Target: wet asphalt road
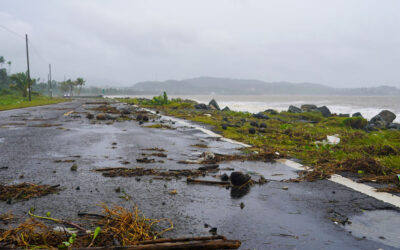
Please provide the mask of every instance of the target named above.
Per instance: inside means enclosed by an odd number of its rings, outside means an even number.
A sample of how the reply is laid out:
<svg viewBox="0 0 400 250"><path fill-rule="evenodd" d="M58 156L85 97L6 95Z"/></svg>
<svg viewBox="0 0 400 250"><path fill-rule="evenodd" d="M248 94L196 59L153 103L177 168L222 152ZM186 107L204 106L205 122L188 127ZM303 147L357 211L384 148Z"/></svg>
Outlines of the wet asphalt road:
<svg viewBox="0 0 400 250"><path fill-rule="evenodd" d="M86 105L84 100L76 100L67 103L0 112L0 184L11 184L26 182L59 185L63 188L59 193L10 204L0 200L0 213L10 211L26 219L29 208L36 207L36 214L44 214L49 211L55 217L79 222L78 212L97 212L101 210L97 205L101 203L114 204L130 207L131 203L119 197L122 193L116 193L115 189L119 187L124 190L147 216L153 218L171 218L174 223L174 230L166 234L173 237L209 235L209 229L204 224L216 227L218 233L232 239L242 240L242 249L394 249L400 245L400 224L398 219L387 221L387 217L399 218L398 211L391 206L332 182L324 180L311 183L295 183L280 181L297 175L292 169L280 163L246 162L233 162L221 164L220 168L228 167L243 171L250 171L254 178L261 174L271 181L261 186L253 186L249 192L240 198L224 187L187 184L184 178L179 180L156 180L151 175L138 178L104 177L92 169L104 167L137 167L171 169L198 168L198 165L177 164L179 160L196 159L199 153L206 151L230 154L238 152L238 146L227 142L220 141L192 128L175 124L176 130L166 130L146 128L133 121L116 122L109 124L105 121L93 125L85 116L89 108L99 105ZM158 147L167 150L167 158L153 157L166 163L136 164L136 158L142 158L142 153L151 153L144 149ZM79 169L75 172L69 170L73 163L56 163L55 160L75 159ZM331 219L352 221L353 216L359 224L353 224L345 227ZM374 211L375 224L362 218L372 218L364 215ZM210 148L198 148L190 146L198 143L207 144ZM41 124L56 124L50 127L34 127ZM177 190L176 196L168 193L173 189ZM129 165L123 165L121 161L129 161ZM239 207L242 202L245 208Z"/></svg>

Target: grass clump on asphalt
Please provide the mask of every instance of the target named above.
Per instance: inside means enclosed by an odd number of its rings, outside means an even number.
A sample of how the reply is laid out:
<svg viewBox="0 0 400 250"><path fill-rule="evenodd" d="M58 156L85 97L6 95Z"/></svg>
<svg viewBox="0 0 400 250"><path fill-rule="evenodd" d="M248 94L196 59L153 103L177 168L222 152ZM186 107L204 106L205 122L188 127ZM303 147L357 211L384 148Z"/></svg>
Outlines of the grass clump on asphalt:
<svg viewBox="0 0 400 250"><path fill-rule="evenodd" d="M62 98L51 98L46 96L42 96L32 95L32 99L30 102L27 97L23 97L15 95L0 95L0 111L5 110L7 110L23 108L29 107L46 105L59 103L69 101L68 99Z"/></svg>
<svg viewBox="0 0 400 250"><path fill-rule="evenodd" d="M136 98L137 99L119 99L123 102L133 103L143 107L155 109L164 114L208 125L216 132L225 137L251 145L256 149L264 148L298 159L304 164L314 168L313 179L327 178L334 173L342 171L349 171L349 168L339 167L346 161L356 160L369 163L376 162L377 171L372 173L364 170L362 165L352 167L358 169L357 173L377 176L394 175L400 172L400 131L384 129L370 132L364 130L367 121L360 117L341 117L337 116L325 117L319 112L305 112L301 113L279 112L275 114L263 113L271 119L262 119L253 117L251 113L245 112L209 110L200 110L194 109L195 102L179 99L179 107L174 100L163 104L157 104L150 101ZM337 135L340 139L340 143L334 145L327 142L327 136Z"/></svg>

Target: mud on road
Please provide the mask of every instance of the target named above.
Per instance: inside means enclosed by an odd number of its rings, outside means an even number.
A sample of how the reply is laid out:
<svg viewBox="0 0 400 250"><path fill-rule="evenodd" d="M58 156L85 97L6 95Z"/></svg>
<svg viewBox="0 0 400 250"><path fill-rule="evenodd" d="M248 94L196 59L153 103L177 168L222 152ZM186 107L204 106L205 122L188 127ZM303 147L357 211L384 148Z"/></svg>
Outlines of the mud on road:
<svg viewBox="0 0 400 250"><path fill-rule="evenodd" d="M54 186L59 184L60 192L26 200L0 201L0 213L12 212L21 221L28 217L27 212L34 206L37 214L45 214L50 211L52 216L76 222L80 221L79 212L98 213L101 209L97 204L104 203L131 207L133 201L149 218L170 218L174 223L174 229L165 235L169 237L200 236L215 233L243 241L241 249L380 249L400 248L398 210L389 205L335 183L326 180L313 182L292 183L284 180L296 177L297 173L289 167L279 162L240 161L222 162L216 172L206 174L202 179L219 181L218 175L235 171L242 171L250 174L255 181L262 176L270 181L263 185L255 185L239 193L228 187L213 185L197 185L187 183L185 177L160 178L154 175L106 177L94 169L113 167L154 169L158 171L199 169L200 164L179 164L178 162L198 159L204 151L222 154L241 154L240 145L219 140L191 127L162 118L162 124L157 116L149 116L147 121L136 119L138 114L134 107L117 103L110 104L115 108L108 111L100 108L103 104L87 100L76 100L67 103L0 112L0 185L20 184L24 182ZM108 116L103 121L95 118L100 112ZM137 162L142 158L152 159L147 162ZM88 113L93 114L93 119L86 118ZM0 222L0 227L4 228L8 226ZM160 123L164 126L148 126ZM126 110L125 115L117 110ZM160 151L165 155L153 154ZM200 147L192 145L205 145Z"/></svg>

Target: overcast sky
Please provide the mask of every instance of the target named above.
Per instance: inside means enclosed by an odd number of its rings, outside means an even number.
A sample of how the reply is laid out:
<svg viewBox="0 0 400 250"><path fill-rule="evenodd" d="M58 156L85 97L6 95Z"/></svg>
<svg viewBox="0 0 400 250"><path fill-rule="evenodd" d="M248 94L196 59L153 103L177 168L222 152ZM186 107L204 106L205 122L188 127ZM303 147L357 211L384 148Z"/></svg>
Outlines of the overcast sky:
<svg viewBox="0 0 400 250"><path fill-rule="evenodd" d="M0 24L21 35L28 34L34 47L31 51L33 77L47 78L47 64L52 62L54 79L85 77L89 85L128 86L140 81L153 80L181 79L203 76L255 79L271 81L311 82L340 87L353 87L385 85L400 86L400 0L394 0L243 0L148 0L134 1L50 0L46 1L34 0L0 0ZM0 27L0 54L12 61L12 72L24 71L26 67L24 40Z"/></svg>

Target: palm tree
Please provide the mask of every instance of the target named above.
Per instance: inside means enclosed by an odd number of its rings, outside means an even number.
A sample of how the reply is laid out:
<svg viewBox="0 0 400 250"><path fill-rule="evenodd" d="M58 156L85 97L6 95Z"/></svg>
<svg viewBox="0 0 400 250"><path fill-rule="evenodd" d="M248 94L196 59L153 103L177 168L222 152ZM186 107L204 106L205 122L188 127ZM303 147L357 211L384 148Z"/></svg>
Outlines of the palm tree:
<svg viewBox="0 0 400 250"><path fill-rule="evenodd" d="M11 71L11 63L12 65L11 61L8 61L7 63L9 68L8 73L9 75Z"/></svg>
<svg viewBox="0 0 400 250"><path fill-rule="evenodd" d="M75 84L77 86L79 86L78 93L79 96L81 91L81 90L83 86L84 84L85 86L85 81L84 79L79 77L79 78L76 79Z"/></svg>
<svg viewBox="0 0 400 250"><path fill-rule="evenodd" d="M0 56L0 68L2 68L2 67L5 62L5 60L3 56Z"/></svg>
<svg viewBox="0 0 400 250"><path fill-rule="evenodd" d="M17 73L10 76L11 83L10 87L17 90L17 91L21 92L21 93L23 97L27 97L28 91L28 79L27 74L26 74L22 72L21 73Z"/></svg>

